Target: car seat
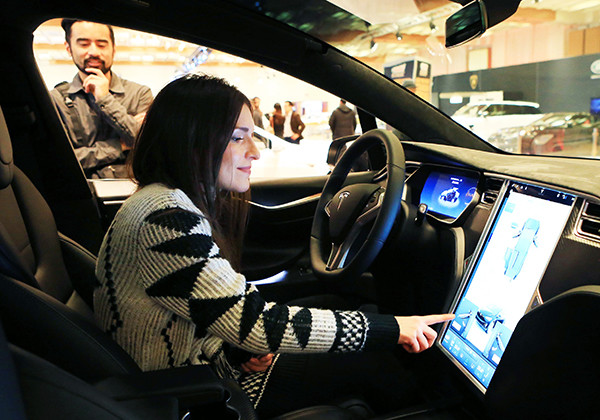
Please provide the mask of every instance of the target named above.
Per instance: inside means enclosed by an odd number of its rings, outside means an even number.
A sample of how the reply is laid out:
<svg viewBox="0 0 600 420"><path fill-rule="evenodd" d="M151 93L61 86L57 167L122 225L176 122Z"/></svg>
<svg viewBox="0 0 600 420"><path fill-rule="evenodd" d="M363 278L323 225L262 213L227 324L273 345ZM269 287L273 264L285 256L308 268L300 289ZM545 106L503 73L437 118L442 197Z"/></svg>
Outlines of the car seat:
<svg viewBox="0 0 600 420"><path fill-rule="evenodd" d="M81 381L93 389L89 392L100 392L105 402L120 401L130 404L140 401L155 405L162 399L168 407L176 397L180 413L201 405L204 416L208 407L218 410L221 416L226 412L234 418L252 419L256 416L248 398L235 382L218 379L208 366L196 366L143 373L128 354L97 327L92 314L92 295L96 280L94 272L95 256L73 241L59 234L51 211L43 197L23 172L14 165L9 131L0 107L0 316L9 342L22 350L15 350L25 365L39 366L28 371L42 371L46 368L65 378L65 387L70 392L82 386ZM311 407L280 416L280 419L356 419L370 415L370 410L361 402L349 401L344 405ZM29 418L53 418L43 414ZM36 404L35 400L28 399L26 403Z"/></svg>

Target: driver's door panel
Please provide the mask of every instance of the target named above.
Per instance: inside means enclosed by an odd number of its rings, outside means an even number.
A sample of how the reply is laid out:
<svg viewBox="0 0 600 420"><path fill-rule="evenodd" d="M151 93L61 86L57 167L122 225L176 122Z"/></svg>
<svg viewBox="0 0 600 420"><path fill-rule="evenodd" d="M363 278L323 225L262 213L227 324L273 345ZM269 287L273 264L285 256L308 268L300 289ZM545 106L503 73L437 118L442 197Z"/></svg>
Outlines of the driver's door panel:
<svg viewBox="0 0 600 420"><path fill-rule="evenodd" d="M243 272L249 280L265 279L286 270L309 270L308 249L311 228L316 206L327 177L293 178L252 182L252 194L249 221L242 260ZM374 173L362 172L349 175L347 183L365 182L372 179Z"/></svg>

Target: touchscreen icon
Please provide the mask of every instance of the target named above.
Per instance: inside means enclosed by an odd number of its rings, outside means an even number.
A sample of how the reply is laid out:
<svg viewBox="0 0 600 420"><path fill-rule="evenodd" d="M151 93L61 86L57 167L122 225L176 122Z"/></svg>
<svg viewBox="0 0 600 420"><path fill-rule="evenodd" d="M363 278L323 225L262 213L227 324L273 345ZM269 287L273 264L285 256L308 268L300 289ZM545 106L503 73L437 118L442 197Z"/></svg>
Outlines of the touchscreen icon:
<svg viewBox="0 0 600 420"><path fill-rule="evenodd" d="M540 226L540 221L529 217L525 222L520 230L513 238L519 238L517 242L513 248L507 248L504 256L505 264L505 269L504 274L512 280L516 279L520 272L532 244L537 247L536 239Z"/></svg>

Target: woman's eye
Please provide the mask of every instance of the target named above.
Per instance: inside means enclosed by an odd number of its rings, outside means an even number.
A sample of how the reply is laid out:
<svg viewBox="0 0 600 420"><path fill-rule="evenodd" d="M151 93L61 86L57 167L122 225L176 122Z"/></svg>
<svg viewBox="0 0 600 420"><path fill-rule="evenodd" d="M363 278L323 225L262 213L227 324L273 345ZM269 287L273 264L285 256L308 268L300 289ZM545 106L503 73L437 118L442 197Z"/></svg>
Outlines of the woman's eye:
<svg viewBox="0 0 600 420"><path fill-rule="evenodd" d="M235 137L235 136L231 138L231 141L235 142L239 142L243 141L244 138L242 137Z"/></svg>

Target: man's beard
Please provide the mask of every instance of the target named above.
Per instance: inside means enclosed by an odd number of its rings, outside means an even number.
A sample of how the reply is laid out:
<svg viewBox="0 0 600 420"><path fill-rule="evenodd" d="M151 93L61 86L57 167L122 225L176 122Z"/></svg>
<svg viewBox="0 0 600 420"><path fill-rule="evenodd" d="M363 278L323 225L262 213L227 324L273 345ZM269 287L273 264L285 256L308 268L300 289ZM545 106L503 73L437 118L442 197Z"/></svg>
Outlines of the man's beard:
<svg viewBox="0 0 600 420"><path fill-rule="evenodd" d="M90 68L88 64L90 60L91 59L85 59L82 67L79 63L75 63L77 68L82 72L88 75L92 74L94 73L88 72L84 69L89 68ZM104 74L106 74L110 71L110 67L106 67L105 60L93 59L101 62L101 66L99 68L102 72ZM98 67L91 67L91 68L96 68Z"/></svg>

